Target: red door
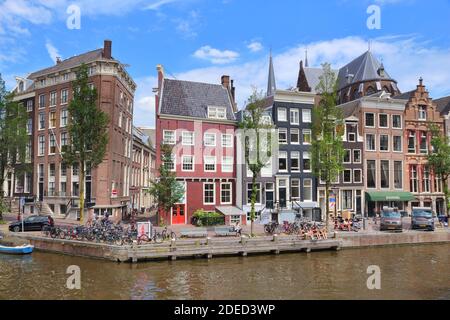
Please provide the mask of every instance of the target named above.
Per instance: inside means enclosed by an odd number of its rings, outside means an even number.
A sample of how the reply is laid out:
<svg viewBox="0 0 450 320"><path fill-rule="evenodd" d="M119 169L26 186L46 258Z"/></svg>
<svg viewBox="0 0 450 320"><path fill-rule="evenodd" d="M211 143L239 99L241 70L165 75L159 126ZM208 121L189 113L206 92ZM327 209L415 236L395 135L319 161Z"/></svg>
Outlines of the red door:
<svg viewBox="0 0 450 320"><path fill-rule="evenodd" d="M185 224L186 223L185 216L185 205L183 204L179 205L175 205L173 209L172 210L172 224L175 225Z"/></svg>

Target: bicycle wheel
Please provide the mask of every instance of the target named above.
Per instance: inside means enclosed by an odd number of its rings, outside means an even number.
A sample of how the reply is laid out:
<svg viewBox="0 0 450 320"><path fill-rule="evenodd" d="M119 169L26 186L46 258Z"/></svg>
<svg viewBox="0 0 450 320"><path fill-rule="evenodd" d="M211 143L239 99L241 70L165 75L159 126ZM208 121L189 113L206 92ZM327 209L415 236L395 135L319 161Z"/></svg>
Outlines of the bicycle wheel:
<svg viewBox="0 0 450 320"><path fill-rule="evenodd" d="M177 238L177 236L175 232L171 232L171 239L176 240Z"/></svg>
<svg viewBox="0 0 450 320"><path fill-rule="evenodd" d="M139 237L138 238L137 240L139 246L140 245L144 242L149 242L149 237L147 235L143 235Z"/></svg>
<svg viewBox="0 0 450 320"><path fill-rule="evenodd" d="M156 243L161 243L165 240L164 239L161 234L157 233L154 236L153 241Z"/></svg>

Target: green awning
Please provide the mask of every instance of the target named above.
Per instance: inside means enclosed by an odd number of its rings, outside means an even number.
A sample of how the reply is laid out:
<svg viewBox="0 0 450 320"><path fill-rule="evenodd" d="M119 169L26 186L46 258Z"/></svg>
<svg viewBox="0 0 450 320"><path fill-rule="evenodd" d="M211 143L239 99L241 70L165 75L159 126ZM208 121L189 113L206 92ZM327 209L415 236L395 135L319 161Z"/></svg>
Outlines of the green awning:
<svg viewBox="0 0 450 320"><path fill-rule="evenodd" d="M386 202L390 201L401 202L411 201L415 200L415 196L412 193L408 192L368 192L367 191L366 196L369 202Z"/></svg>

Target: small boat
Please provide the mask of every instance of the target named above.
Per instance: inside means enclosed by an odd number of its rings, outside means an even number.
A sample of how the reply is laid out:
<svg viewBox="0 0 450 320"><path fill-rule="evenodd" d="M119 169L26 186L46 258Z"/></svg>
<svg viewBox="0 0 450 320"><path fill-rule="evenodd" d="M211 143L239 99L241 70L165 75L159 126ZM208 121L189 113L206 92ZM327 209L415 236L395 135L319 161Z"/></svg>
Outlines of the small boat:
<svg viewBox="0 0 450 320"><path fill-rule="evenodd" d="M30 245L26 245L13 247L9 247L0 245L0 253L6 254L23 255L30 254L33 252L34 248L34 246Z"/></svg>

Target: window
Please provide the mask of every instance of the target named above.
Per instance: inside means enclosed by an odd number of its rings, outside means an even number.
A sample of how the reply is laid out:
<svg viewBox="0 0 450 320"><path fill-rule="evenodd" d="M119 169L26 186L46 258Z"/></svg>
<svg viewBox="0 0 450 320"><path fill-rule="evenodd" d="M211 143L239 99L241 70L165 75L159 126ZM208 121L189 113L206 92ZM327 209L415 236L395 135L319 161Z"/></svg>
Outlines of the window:
<svg viewBox="0 0 450 320"><path fill-rule="evenodd" d="M411 165L410 168L410 191L413 193L418 193L418 177L417 166L415 165Z"/></svg>
<svg viewBox="0 0 450 320"><path fill-rule="evenodd" d="M400 115L392 115L392 127L395 129L402 129L402 116Z"/></svg>
<svg viewBox="0 0 450 320"><path fill-rule="evenodd" d="M247 183L247 204L250 204L251 202L252 196L253 184L249 183L248 185ZM256 195L256 204L261 204L261 186L258 182L256 185L257 192Z"/></svg>
<svg viewBox="0 0 450 320"><path fill-rule="evenodd" d="M56 128L56 111L55 113L54 111L49 113L49 127L52 128Z"/></svg>
<svg viewBox="0 0 450 320"><path fill-rule="evenodd" d="M175 171L176 165L176 159L174 154L172 154L171 157L171 159L165 159L164 164L164 165L166 169L171 171Z"/></svg>
<svg viewBox="0 0 450 320"><path fill-rule="evenodd" d="M402 144L402 136L394 136L393 139L393 151L396 152L401 152L403 151Z"/></svg>
<svg viewBox="0 0 450 320"><path fill-rule="evenodd" d="M291 144L300 144L300 142L299 129L291 129L290 136L291 140Z"/></svg>
<svg viewBox="0 0 450 320"><path fill-rule="evenodd" d="M303 140L302 138L303 144L308 145L310 145L312 141L312 134L311 130L303 130L302 134L303 136Z"/></svg>
<svg viewBox="0 0 450 320"><path fill-rule="evenodd" d="M48 186L48 195L50 196L54 196L55 194L55 182L53 181L49 181ZM51 210L51 207L50 208Z"/></svg>
<svg viewBox="0 0 450 320"><path fill-rule="evenodd" d="M49 137L49 154L55 154L56 152L56 139L54 134L50 134Z"/></svg>
<svg viewBox="0 0 450 320"><path fill-rule="evenodd" d="M188 132L184 131L183 133L182 131L182 144L185 146L193 146L194 144L194 133L192 132Z"/></svg>
<svg viewBox="0 0 450 320"><path fill-rule="evenodd" d="M379 127L382 128L388 128L389 126L389 119L388 121L389 116L386 114L379 114Z"/></svg>
<svg viewBox="0 0 450 320"><path fill-rule="evenodd" d="M39 109L45 108L45 95L43 94L39 96L39 103L38 105Z"/></svg>
<svg viewBox="0 0 450 320"><path fill-rule="evenodd" d="M93 75L96 71L96 66L90 66L88 69L88 73L89 75Z"/></svg>
<svg viewBox="0 0 450 320"><path fill-rule="evenodd" d="M362 170L360 169L354 169L353 176L353 182L356 183L362 183Z"/></svg>
<svg viewBox="0 0 450 320"><path fill-rule="evenodd" d="M68 144L68 134L67 132L63 132L62 134L61 132L61 140L60 138L61 144L61 149L62 147L63 151L65 151L64 148L65 150L64 146L65 148Z"/></svg>
<svg viewBox="0 0 450 320"><path fill-rule="evenodd" d="M366 137L366 147L367 151L376 151L376 146L375 135L373 134L367 134Z"/></svg>
<svg viewBox="0 0 450 320"><path fill-rule="evenodd" d="M62 75L62 80L64 81L68 81L70 76L70 74L68 73L66 73Z"/></svg>
<svg viewBox="0 0 450 320"><path fill-rule="evenodd" d="M376 161L374 160L368 160L367 163L367 175L366 173L367 179L367 187L372 189L376 188Z"/></svg>
<svg viewBox="0 0 450 320"><path fill-rule="evenodd" d="M227 111L226 113L226 108L222 107L208 107L208 118L213 119L226 119Z"/></svg>
<svg viewBox="0 0 450 320"><path fill-rule="evenodd" d="M57 93L55 92L51 92L50 95L50 105L51 107L56 106L57 98Z"/></svg>
<svg viewBox="0 0 450 320"><path fill-rule="evenodd" d="M342 193L342 209L345 210L352 210L353 208L353 191L351 190L343 190Z"/></svg>
<svg viewBox="0 0 450 320"><path fill-rule="evenodd" d="M32 146L32 142L33 141L29 140L26 145L25 154L25 158L27 163L30 163L31 162Z"/></svg>
<svg viewBox="0 0 450 320"><path fill-rule="evenodd" d="M427 107L425 106L419 106L419 113L418 117L420 121L421 120L426 121L427 119Z"/></svg>
<svg viewBox="0 0 450 320"><path fill-rule="evenodd" d="M192 156L183 156L182 161L182 171L194 171L194 157Z"/></svg>
<svg viewBox="0 0 450 320"><path fill-rule="evenodd" d="M357 124L353 124L354 123L350 124L346 124L347 140L349 142L356 142L357 140L357 135L358 129Z"/></svg>
<svg viewBox="0 0 450 320"><path fill-rule="evenodd" d="M386 189L390 187L390 174L389 161L383 160L381 162L381 188L382 188Z"/></svg>
<svg viewBox="0 0 450 320"><path fill-rule="evenodd" d="M61 168L60 166L61 173L61 177L67 177L67 165L65 163L61 163Z"/></svg>
<svg viewBox="0 0 450 320"><path fill-rule="evenodd" d="M205 159L204 167L204 171L207 172L216 172L216 157L212 156L207 156L203 159Z"/></svg>
<svg viewBox="0 0 450 320"><path fill-rule="evenodd" d="M351 162L351 150L346 149L345 151L344 149L344 154L343 163L348 164L352 163Z"/></svg>
<svg viewBox="0 0 450 320"><path fill-rule="evenodd" d="M230 183L222 183L221 186L221 204L232 204L232 184Z"/></svg>
<svg viewBox="0 0 450 320"><path fill-rule="evenodd" d="M39 130L44 130L45 128L45 113L40 113L39 116Z"/></svg>
<svg viewBox="0 0 450 320"><path fill-rule="evenodd" d="M389 150L389 136L387 135L380 135L380 151L384 152L388 152Z"/></svg>
<svg viewBox="0 0 450 320"><path fill-rule="evenodd" d="M375 115L372 113L366 113L365 116L365 126L367 127L374 128L375 126Z"/></svg>
<svg viewBox="0 0 450 320"><path fill-rule="evenodd" d="M352 170L348 169L346 169L345 171L344 169L343 176L343 182L346 183L351 183L352 181Z"/></svg>
<svg viewBox="0 0 450 320"><path fill-rule="evenodd" d="M300 152L291 152L291 171L294 171L299 172L300 170Z"/></svg>
<svg viewBox="0 0 450 320"><path fill-rule="evenodd" d="M32 134L33 122L32 118L29 118L27 121L27 134L30 134L28 135Z"/></svg>
<svg viewBox="0 0 450 320"><path fill-rule="evenodd" d="M290 112L290 121L292 125L299 125L299 109L291 109Z"/></svg>
<svg viewBox="0 0 450 320"><path fill-rule="evenodd" d="M68 111L67 109L63 109L62 111L61 109L61 113L60 118L61 116L60 122L60 126L62 127L66 127L68 123Z"/></svg>
<svg viewBox="0 0 450 320"><path fill-rule="evenodd" d="M169 145L175 145L176 143L176 138L175 131L171 131L165 130L163 132L163 143Z"/></svg>
<svg viewBox="0 0 450 320"><path fill-rule="evenodd" d="M288 171L287 164L287 152L279 152L279 171Z"/></svg>
<svg viewBox="0 0 450 320"><path fill-rule="evenodd" d="M278 129L279 139L279 144L287 144L288 142L287 133L287 129L285 128L280 128Z"/></svg>
<svg viewBox="0 0 450 320"><path fill-rule="evenodd" d="M309 152L303 152L303 171L306 172L311 172L312 169L311 164L311 157Z"/></svg>
<svg viewBox="0 0 450 320"><path fill-rule="evenodd" d="M205 183L204 186L204 201L203 201L205 205L214 205L215 203L215 184L213 183Z"/></svg>
<svg viewBox="0 0 450 320"><path fill-rule="evenodd" d="M291 198L295 201L299 201L300 199L300 180L296 179L292 179L291 182Z"/></svg>
<svg viewBox="0 0 450 320"><path fill-rule="evenodd" d="M68 89L63 89L61 92L61 104L65 104L68 103Z"/></svg>
<svg viewBox="0 0 450 320"><path fill-rule="evenodd" d="M54 163L50 164L49 165L49 177L54 178L56 174L56 167Z"/></svg>
<svg viewBox="0 0 450 320"><path fill-rule="evenodd" d="M302 111L302 119L303 123L311 123L312 121L312 119L311 110L307 109L303 110Z"/></svg>
<svg viewBox="0 0 450 320"><path fill-rule="evenodd" d="M43 156L45 152L45 136L41 135L40 137L39 135L38 142L38 154L39 156Z"/></svg>
<svg viewBox="0 0 450 320"><path fill-rule="evenodd" d="M205 133L204 138L204 145L207 147L215 147L216 145L216 134L212 133Z"/></svg>
<svg viewBox="0 0 450 320"><path fill-rule="evenodd" d="M76 162L76 164L73 164L72 169L72 176L79 176L79 166Z"/></svg>
<svg viewBox="0 0 450 320"><path fill-rule="evenodd" d="M278 117L278 121L282 122L286 122L287 120L287 112L286 108L278 108L277 113Z"/></svg>
<svg viewBox="0 0 450 320"><path fill-rule="evenodd" d="M227 173L232 173L233 171L234 162L234 158L232 157L223 157L222 160L222 172Z"/></svg>
<svg viewBox="0 0 450 320"><path fill-rule="evenodd" d="M229 148L233 147L233 135L231 134L223 134L222 137L222 147Z"/></svg>
<svg viewBox="0 0 450 320"><path fill-rule="evenodd" d="M362 162L361 154L361 150L353 150L353 162L356 164L361 164Z"/></svg>
<svg viewBox="0 0 450 320"><path fill-rule="evenodd" d="M400 161L394 161L394 188L397 189L403 189L403 163Z"/></svg>
<svg viewBox="0 0 450 320"><path fill-rule="evenodd" d="M423 154L428 154L428 145L427 136L427 132L422 131L421 133L420 140L420 153Z"/></svg>
<svg viewBox="0 0 450 320"><path fill-rule="evenodd" d="M442 193L443 191L442 180L440 175L435 175L434 184L434 191L437 193Z"/></svg>
<svg viewBox="0 0 450 320"><path fill-rule="evenodd" d="M304 200L305 202L310 201L312 201L312 179L304 179L303 184L303 190Z"/></svg>
<svg viewBox="0 0 450 320"><path fill-rule="evenodd" d="M27 112L32 112L33 110L33 100L28 100L27 103Z"/></svg>
<svg viewBox="0 0 450 320"><path fill-rule="evenodd" d="M409 133L408 140L408 153L415 154L416 152L416 133L414 131L410 131Z"/></svg>
<svg viewBox="0 0 450 320"><path fill-rule="evenodd" d="M429 166L424 166L423 169L423 184L422 188L424 193L430 193L431 191L431 185L430 170Z"/></svg>

